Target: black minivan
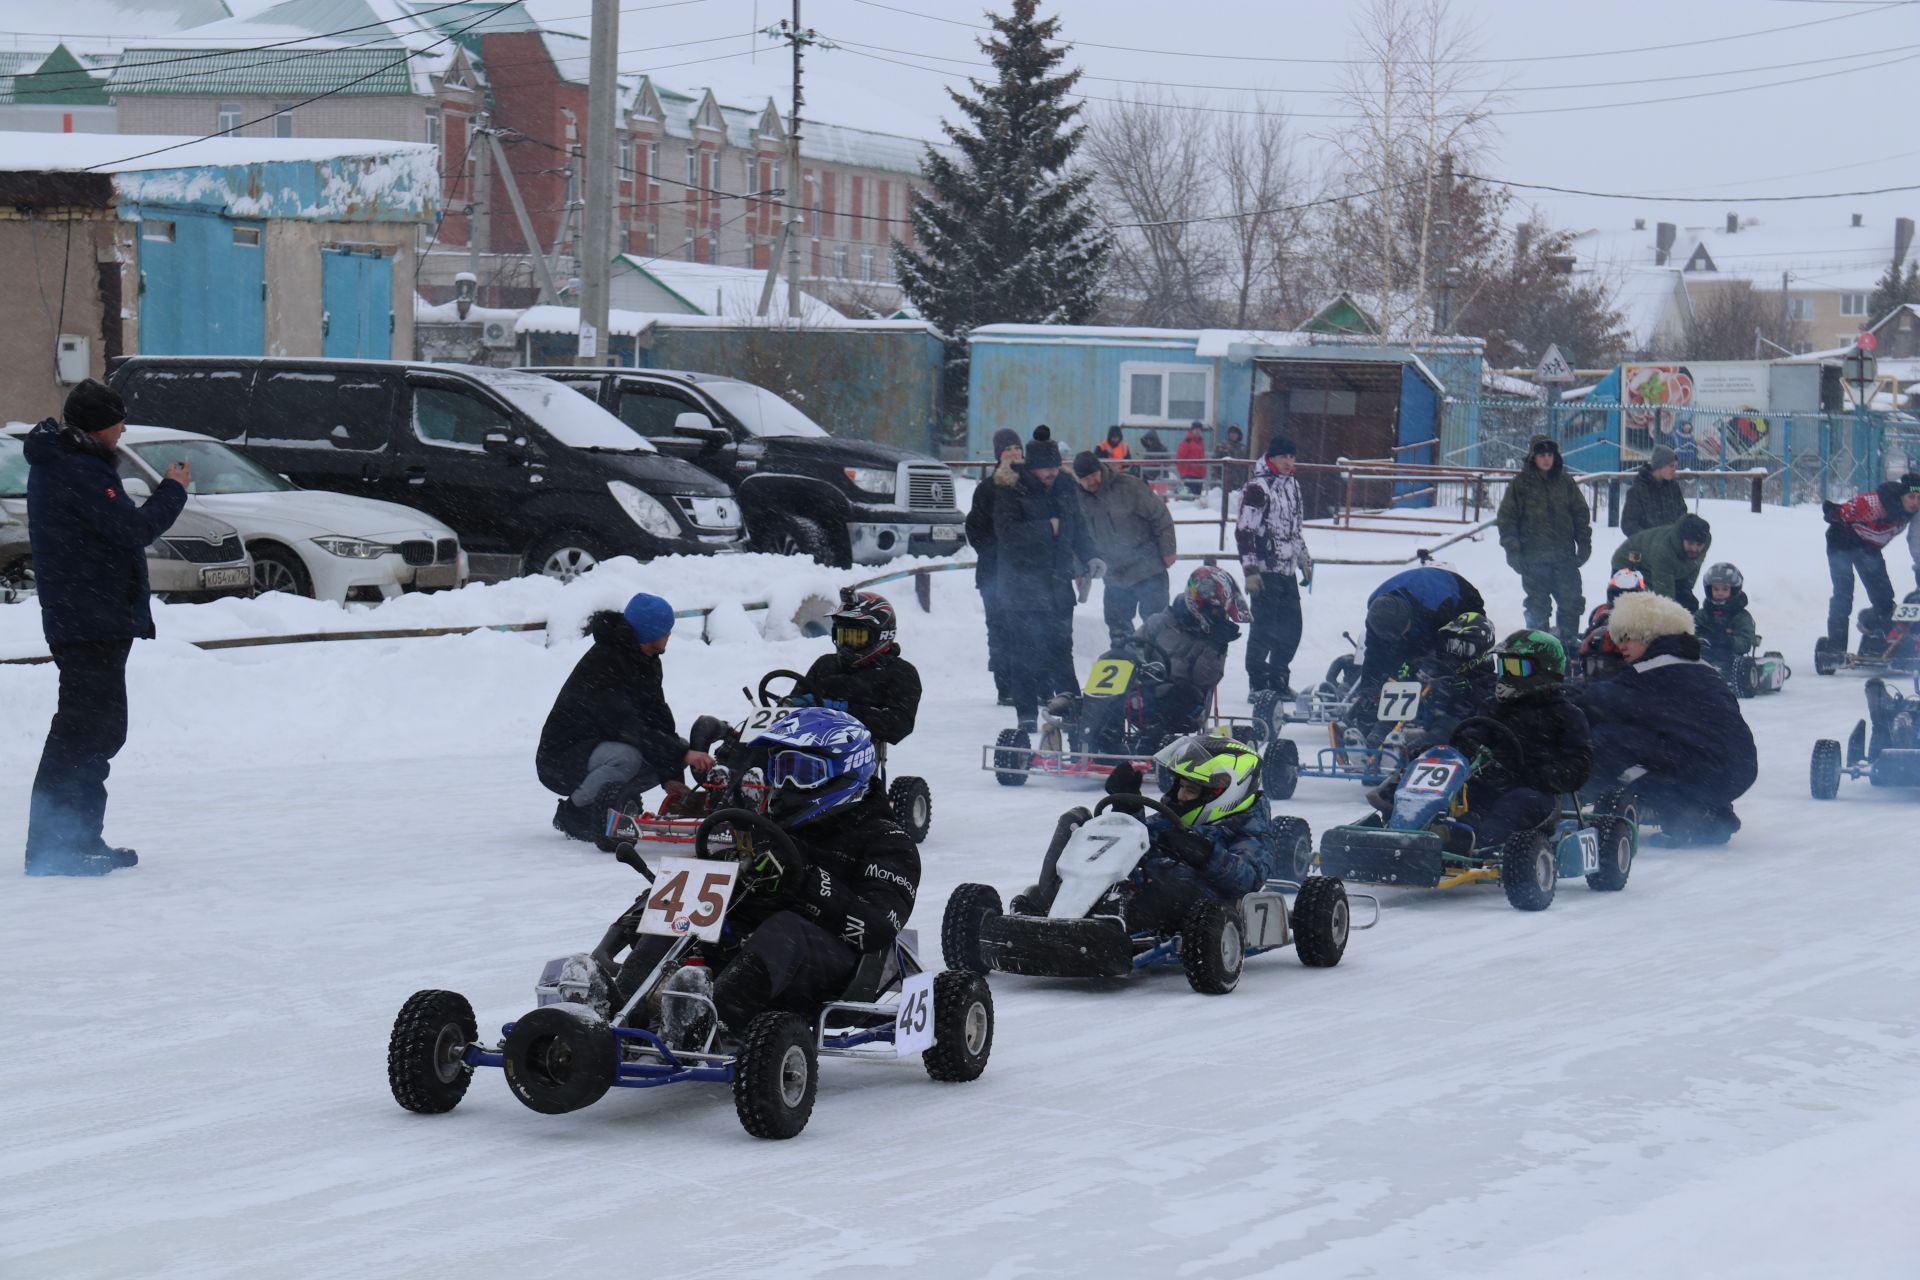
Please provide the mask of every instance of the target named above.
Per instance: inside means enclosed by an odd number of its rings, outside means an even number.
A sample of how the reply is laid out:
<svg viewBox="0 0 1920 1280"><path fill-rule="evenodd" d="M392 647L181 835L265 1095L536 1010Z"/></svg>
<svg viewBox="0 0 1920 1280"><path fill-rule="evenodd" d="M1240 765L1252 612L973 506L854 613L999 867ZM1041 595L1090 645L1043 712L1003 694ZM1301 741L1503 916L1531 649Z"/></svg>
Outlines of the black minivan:
<svg viewBox="0 0 1920 1280"><path fill-rule="evenodd" d="M964 515L957 509L952 471L934 456L874 441L834 437L784 398L752 383L718 375L661 369L599 369L554 366L527 369L578 389L665 453L681 457L730 485L737 493L752 545L756 550L808 555L828 564L875 564L903 555L951 557L964 543Z"/></svg>
<svg viewBox="0 0 1920 1280"><path fill-rule="evenodd" d="M477 553L509 553L527 571L570 579L610 555L655 556L737 550L745 538L737 501L729 487L683 459L668 456L580 395L532 374L467 365L307 358L133 355L118 363L108 379L126 402L129 421L200 432L234 444L301 486L396 501L442 519Z"/></svg>

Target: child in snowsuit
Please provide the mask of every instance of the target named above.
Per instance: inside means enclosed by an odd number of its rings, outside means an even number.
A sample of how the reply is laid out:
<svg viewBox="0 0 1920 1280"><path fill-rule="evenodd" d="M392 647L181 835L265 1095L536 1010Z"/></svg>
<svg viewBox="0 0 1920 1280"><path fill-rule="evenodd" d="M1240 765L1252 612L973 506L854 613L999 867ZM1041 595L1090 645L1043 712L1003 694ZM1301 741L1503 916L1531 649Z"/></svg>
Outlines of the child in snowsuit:
<svg viewBox="0 0 1920 1280"><path fill-rule="evenodd" d="M1703 657L1731 680L1738 660L1752 653L1758 642L1756 625L1747 607L1748 600L1743 588L1743 578L1736 566L1721 561L1710 567L1705 575L1706 601L1695 614L1696 636L1699 640Z"/></svg>
<svg viewBox="0 0 1920 1280"><path fill-rule="evenodd" d="M1154 674L1147 688L1148 739L1157 743L1169 735L1196 729L1225 670L1227 649L1241 634L1239 625L1251 620L1246 598L1232 578L1219 567L1203 566L1192 573L1182 594L1169 608L1148 618L1137 635L1153 647L1140 650L1154 663L1163 654L1167 670Z"/></svg>

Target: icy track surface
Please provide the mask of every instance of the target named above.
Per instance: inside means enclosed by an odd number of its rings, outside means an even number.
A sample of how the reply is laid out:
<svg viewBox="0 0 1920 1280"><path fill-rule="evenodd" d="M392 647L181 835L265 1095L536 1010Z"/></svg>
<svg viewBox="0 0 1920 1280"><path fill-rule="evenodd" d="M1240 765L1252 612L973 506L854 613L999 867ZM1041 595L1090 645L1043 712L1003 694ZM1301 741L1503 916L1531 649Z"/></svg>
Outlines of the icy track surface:
<svg viewBox="0 0 1920 1280"><path fill-rule="evenodd" d="M1533 1277L1911 1277L1920 1271L1920 864L1913 835L1920 799L1847 783L1836 803L1807 798L1811 740L1844 735L1864 710L1859 677L1816 678L1809 659L1827 593L1817 514L1709 504L1715 555L1745 569L1761 631L1797 668L1784 694L1745 704L1762 745L1761 779L1726 850L1645 852L1625 893L1601 896L1567 880L1549 912L1516 913L1495 888L1396 897L1335 970L1306 971L1289 952L1255 958L1232 996L1196 996L1176 970L1109 987L995 976L998 1031L988 1073L974 1085L933 1085L917 1066L827 1061L811 1127L788 1144L748 1138L723 1087L622 1091L571 1117L535 1115L486 1071L452 1115L415 1117L390 1101L383 1060L393 1012L418 987L463 990L488 1035L527 1009L542 961L590 946L640 883L609 858L549 830L552 801L531 775L534 735L583 642L573 636L586 612L644 585L684 598L795 593L834 574L767 561L609 566L568 589L515 585L420 600L397 626L554 616L557 643L506 634L201 653L178 641L253 623L170 609L132 661L133 738L114 769L109 836L139 846L143 865L96 882L17 877L29 782L54 692L51 667L0 667L0 1015L11 1041L0 1067L0 1276L237 1278L567 1275ZM927 615L898 587L905 642L929 685L919 728L894 765L930 779L937 805L915 925L932 954L945 897L960 880L1026 885L1055 816L1091 793L1047 781L1005 790L978 768L979 749L1009 718L992 704L971 578L941 574ZM774 666L801 667L825 641L761 640L750 615L720 615L711 648L684 622L667 660L678 717L741 707L739 687ZM1310 597L1300 674L1323 670L1384 570L1326 568ZM1484 542L1450 554L1487 593L1501 631L1520 625L1517 581ZM1320 831L1363 810L1357 784L1306 781L1288 806ZM1078 613L1081 665L1101 646L1097 599ZM1603 530L1585 579L1596 592L1615 537ZM257 629L317 629L297 605ZM1246 706L1237 649L1223 702ZM1392 539L1352 537L1340 552L1378 555ZM32 648L17 605L0 634Z"/></svg>

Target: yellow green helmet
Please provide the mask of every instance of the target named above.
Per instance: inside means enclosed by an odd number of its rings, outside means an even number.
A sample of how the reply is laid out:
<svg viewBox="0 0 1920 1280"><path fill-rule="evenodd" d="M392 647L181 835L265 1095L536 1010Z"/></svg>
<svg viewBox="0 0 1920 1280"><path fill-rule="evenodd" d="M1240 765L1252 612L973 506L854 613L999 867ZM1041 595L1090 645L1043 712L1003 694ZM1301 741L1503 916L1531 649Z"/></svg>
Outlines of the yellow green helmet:
<svg viewBox="0 0 1920 1280"><path fill-rule="evenodd" d="M1176 811L1186 827L1218 822L1253 809L1258 799L1261 758L1253 748L1224 736L1195 733L1176 739L1154 756L1167 805ZM1184 781L1196 784L1202 790L1199 799L1183 805L1176 798L1178 784Z"/></svg>

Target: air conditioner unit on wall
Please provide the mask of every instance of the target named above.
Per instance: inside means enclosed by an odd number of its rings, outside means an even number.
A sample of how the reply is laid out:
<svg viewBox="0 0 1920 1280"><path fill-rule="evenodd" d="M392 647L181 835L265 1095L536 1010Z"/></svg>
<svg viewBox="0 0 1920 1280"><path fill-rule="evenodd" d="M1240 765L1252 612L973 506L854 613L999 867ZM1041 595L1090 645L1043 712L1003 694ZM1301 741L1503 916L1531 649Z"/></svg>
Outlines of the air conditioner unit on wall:
<svg viewBox="0 0 1920 1280"><path fill-rule="evenodd" d="M482 338L484 345L493 348L512 348L516 346L516 339L513 323L502 320L487 320L482 324Z"/></svg>

